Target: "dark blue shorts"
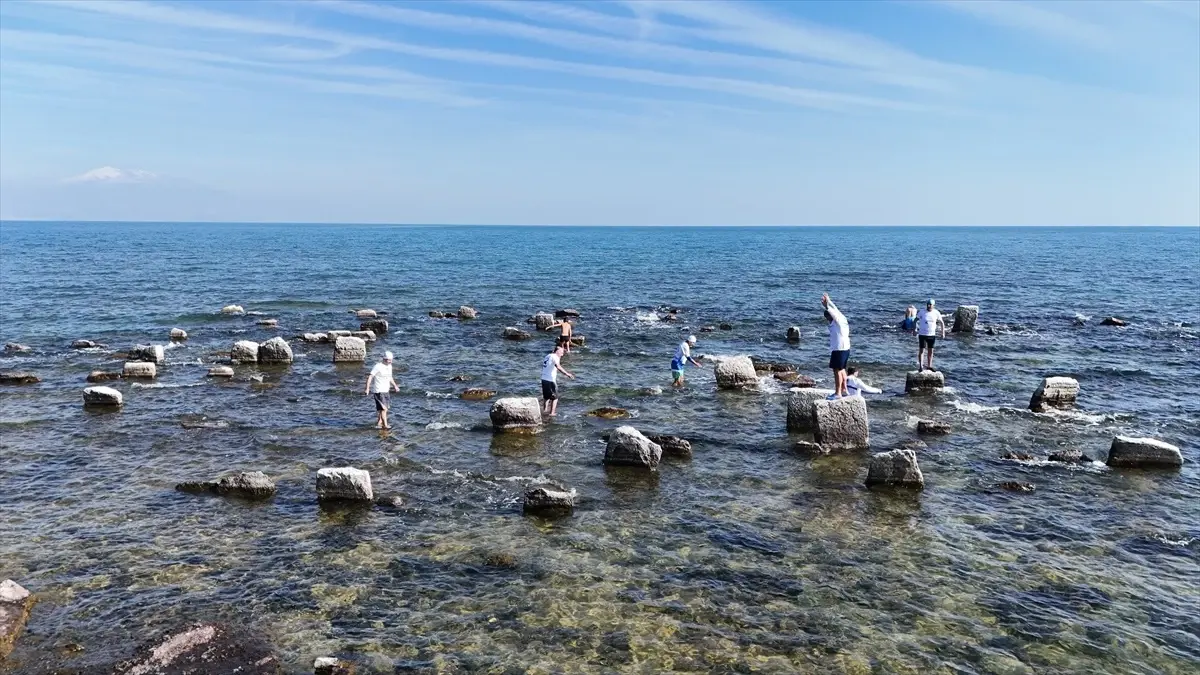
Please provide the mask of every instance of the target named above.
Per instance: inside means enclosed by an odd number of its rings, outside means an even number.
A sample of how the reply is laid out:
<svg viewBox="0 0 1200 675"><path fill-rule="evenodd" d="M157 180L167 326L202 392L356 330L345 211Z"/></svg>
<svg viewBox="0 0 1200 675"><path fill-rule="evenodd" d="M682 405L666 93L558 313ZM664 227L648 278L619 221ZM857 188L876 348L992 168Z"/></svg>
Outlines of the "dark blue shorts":
<svg viewBox="0 0 1200 675"><path fill-rule="evenodd" d="M933 349L936 341L936 336L932 336L921 335L919 338L919 349Z"/></svg>
<svg viewBox="0 0 1200 675"><path fill-rule="evenodd" d="M557 386L555 382L543 380L541 382L543 399L547 401L558 400Z"/></svg>
<svg viewBox="0 0 1200 675"><path fill-rule="evenodd" d="M829 367L834 370L845 370L849 361L850 350L840 350L836 351L832 351L830 356Z"/></svg>

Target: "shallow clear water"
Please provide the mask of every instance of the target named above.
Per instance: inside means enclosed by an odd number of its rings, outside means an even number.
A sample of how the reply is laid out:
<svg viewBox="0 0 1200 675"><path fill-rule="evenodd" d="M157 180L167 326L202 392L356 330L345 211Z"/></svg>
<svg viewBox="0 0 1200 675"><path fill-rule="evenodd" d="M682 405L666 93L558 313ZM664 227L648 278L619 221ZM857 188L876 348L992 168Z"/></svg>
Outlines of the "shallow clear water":
<svg viewBox="0 0 1200 675"><path fill-rule="evenodd" d="M1200 231L1193 229L805 229L447 228L289 225L39 224L0 224L0 341L29 344L32 354L0 357L0 369L38 372L41 384L0 388L0 578L13 577L42 597L16 652L0 671L104 670L155 631L199 618L230 621L266 635L292 673L308 671L313 657L336 653L358 661L360 672L721 672L1194 673L1200 665L1200 362ZM699 333L701 354L751 354L788 361L827 385L827 340L817 301L828 290L850 318L855 362L884 393L869 400L873 450L886 450L915 439L917 417L943 418L955 431L918 452L928 488L914 494L864 488L866 454L812 458L793 453L785 425L786 388L768 380L757 392L716 393L711 369L691 369L687 390L670 390L668 362L679 337L727 320L734 330ZM566 383L558 420L535 437L492 437L485 403L454 398L467 385L534 396L548 336L517 344L498 337L535 311L577 307L588 346L565 360L580 379ZM203 377L233 341L357 326L356 307L386 311L393 331L371 347L367 366L331 364L331 347L294 342L291 367L238 366L232 383ZM892 329L904 307L930 295L949 312L957 303L981 305L981 325L1002 325L996 333L940 340L936 357L950 388L932 399L902 395L916 345ZM1181 445L1187 462L1180 472L1119 471L1000 460L1006 448L1042 455L1067 446L1102 459L1114 433L1154 436ZM621 423L584 416L603 404L630 408L637 428L692 438L694 459L665 461L656 474L603 468L601 433ZM113 354L139 342L164 343L171 327L187 329L191 339L170 349L155 385L117 383L127 402L118 413L84 412L79 397L90 369L120 369ZM402 510L321 511L312 490L317 468L345 463L369 469L377 490L404 494ZM177 493L174 483L255 468L278 479L279 495L262 505ZM393 433L380 436L362 388L367 368L386 347L400 362ZM552 523L521 516L520 496L531 480L563 481L581 495L575 515ZM1072 374L1083 387L1075 414L1033 415L1024 409L1042 376ZM428 310L477 307L474 322L428 319ZM1032 482L1036 492L1016 495L992 487L1004 479ZM662 304L681 308L679 324L652 320ZM95 351L68 349L80 337L110 345ZM256 314L228 318L217 311L232 302ZM804 329L799 346L782 341L789 324ZM1126 329L1098 325L1109 314L1132 321ZM201 415L226 427L183 428ZM279 318L278 330L256 327L262 317ZM647 385L666 388L660 397L638 394Z"/></svg>

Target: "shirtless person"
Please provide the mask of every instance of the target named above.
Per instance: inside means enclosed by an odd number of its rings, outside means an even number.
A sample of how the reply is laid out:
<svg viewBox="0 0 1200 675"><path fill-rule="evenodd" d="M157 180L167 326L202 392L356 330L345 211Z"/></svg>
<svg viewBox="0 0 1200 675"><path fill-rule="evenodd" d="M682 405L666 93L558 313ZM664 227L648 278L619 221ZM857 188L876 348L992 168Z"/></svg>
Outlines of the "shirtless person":
<svg viewBox="0 0 1200 675"><path fill-rule="evenodd" d="M571 318L568 317L552 324L545 329L551 330L557 327L562 330L558 339L558 345L562 346L567 354L571 352L571 339L573 335L573 326Z"/></svg>

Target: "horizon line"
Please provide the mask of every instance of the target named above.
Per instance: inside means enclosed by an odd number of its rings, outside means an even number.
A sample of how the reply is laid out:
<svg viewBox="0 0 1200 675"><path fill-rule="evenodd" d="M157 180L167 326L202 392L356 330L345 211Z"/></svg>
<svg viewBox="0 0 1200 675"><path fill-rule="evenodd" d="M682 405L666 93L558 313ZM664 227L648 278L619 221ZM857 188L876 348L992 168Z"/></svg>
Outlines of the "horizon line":
<svg viewBox="0 0 1200 675"><path fill-rule="evenodd" d="M63 224L104 225L108 224L161 225L276 225L321 226L420 227L466 227L477 228L500 227L595 228L871 228L1200 228L1200 223L1190 224L889 224L883 223L861 224L613 224L513 223L422 223L376 222L302 221L270 220L266 221L249 221L227 220L214 221L192 220L75 220L54 219L0 218L0 224Z"/></svg>

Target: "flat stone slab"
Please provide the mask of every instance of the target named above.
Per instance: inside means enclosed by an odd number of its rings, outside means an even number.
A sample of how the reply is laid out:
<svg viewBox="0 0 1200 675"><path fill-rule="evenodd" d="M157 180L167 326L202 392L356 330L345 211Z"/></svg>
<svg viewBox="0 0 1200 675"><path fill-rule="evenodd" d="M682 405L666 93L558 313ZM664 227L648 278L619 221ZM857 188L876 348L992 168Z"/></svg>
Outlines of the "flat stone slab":
<svg viewBox="0 0 1200 675"><path fill-rule="evenodd" d="M1043 411L1047 406L1062 407L1073 405L1076 401L1080 388L1078 381L1069 377L1058 376L1044 378L1039 386L1032 396L1029 405L1030 410L1037 412Z"/></svg>
<svg viewBox="0 0 1200 675"><path fill-rule="evenodd" d="M1155 439L1118 436L1113 439L1107 462L1108 466L1130 468L1180 468L1183 463L1182 453L1177 446Z"/></svg>
<svg viewBox="0 0 1200 675"><path fill-rule="evenodd" d="M923 393L935 391L943 389L945 384L944 374L939 371L933 371L925 370L923 371L909 371L906 376L906 393L917 392Z"/></svg>
<svg viewBox="0 0 1200 675"><path fill-rule="evenodd" d="M12 651L28 619L29 614L37 599L27 590L11 579L0 582L0 661L6 658Z"/></svg>
<svg viewBox="0 0 1200 675"><path fill-rule="evenodd" d="M814 403L811 417L814 440L827 450L847 450L864 449L869 447L869 427L866 400L859 396L831 400L819 400Z"/></svg>
<svg viewBox="0 0 1200 675"><path fill-rule="evenodd" d="M887 452L873 454L870 459L866 481L867 486L883 485L919 489L924 489L924 478L917 461L916 453L910 449L897 449Z"/></svg>
<svg viewBox="0 0 1200 675"><path fill-rule="evenodd" d="M113 672L114 675L223 675L227 674L248 675L276 675L281 672L281 665L266 642L239 628L218 624L199 624L170 632L143 645L135 657L119 664Z"/></svg>
<svg viewBox="0 0 1200 675"><path fill-rule="evenodd" d="M125 362L122 373L123 378L131 378L154 379L156 376L156 364L151 362L133 361Z"/></svg>
<svg viewBox="0 0 1200 675"><path fill-rule="evenodd" d="M6 372L0 374L0 384L15 385L28 384L32 384L40 382L40 378L36 374L28 372Z"/></svg>

